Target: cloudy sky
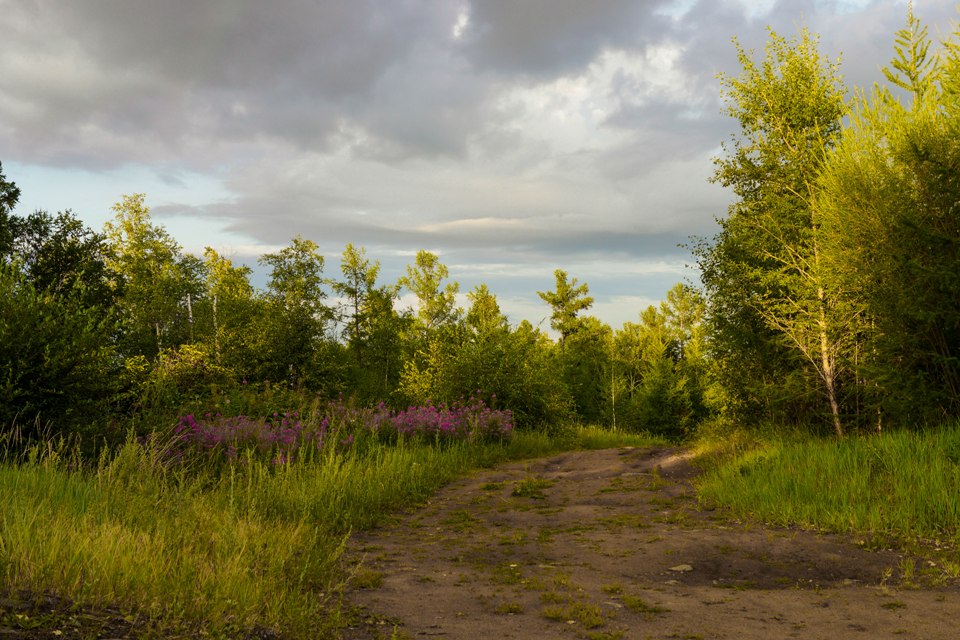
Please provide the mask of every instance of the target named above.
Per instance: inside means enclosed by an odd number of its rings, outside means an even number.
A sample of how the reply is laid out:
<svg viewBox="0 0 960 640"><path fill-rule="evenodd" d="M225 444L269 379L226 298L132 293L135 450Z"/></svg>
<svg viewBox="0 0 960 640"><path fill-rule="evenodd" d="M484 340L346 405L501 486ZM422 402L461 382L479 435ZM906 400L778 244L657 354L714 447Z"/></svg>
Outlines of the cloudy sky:
<svg viewBox="0 0 960 640"><path fill-rule="evenodd" d="M892 54L893 34L905 21L906 0L257 0L0 0L0 157L5 175L23 190L17 213L70 209L98 230L122 194L145 192L154 217L191 253L210 245L239 262L255 263L257 254L284 246L297 234L316 241L327 258L327 274L338 275L337 257L350 241L383 263L383 280L394 282L419 248L437 252L465 291L485 281L515 322L525 318L537 325L550 313L535 293L553 288L553 271L560 267L590 286L596 316L617 327L678 282L695 276L682 244L692 235L712 235L730 196L707 181L720 146L736 129L721 109L717 72L737 73L733 36L749 48L762 49L768 24L785 36L805 27L820 34L822 52L841 59L848 85L871 86ZM958 15L955 0L918 0L914 9L936 37L950 35Z"/></svg>

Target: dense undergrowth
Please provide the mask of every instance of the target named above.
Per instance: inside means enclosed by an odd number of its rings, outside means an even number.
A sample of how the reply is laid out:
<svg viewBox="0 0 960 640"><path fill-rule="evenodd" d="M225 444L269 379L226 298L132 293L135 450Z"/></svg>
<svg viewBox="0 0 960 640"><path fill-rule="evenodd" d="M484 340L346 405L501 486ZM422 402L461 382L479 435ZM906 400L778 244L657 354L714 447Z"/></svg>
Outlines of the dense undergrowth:
<svg viewBox="0 0 960 640"><path fill-rule="evenodd" d="M343 445L339 434L333 446L311 448L278 464L273 450L242 449L234 458L225 457L223 448L198 449L193 456L171 456L171 445L182 441L132 437L116 449L103 452L96 464L87 464L68 448L49 445L33 447L25 458L0 463L0 577L7 592L48 593L79 606L113 607L157 635L184 634L241 635L257 629L292 637L316 637L331 633L342 623L339 595L351 578L338 559L351 532L376 525L403 507L417 503L457 476L505 460L538 456L570 448L592 448L653 442L645 437L595 429L572 429L557 433L519 432L508 438L479 440L402 437L386 442L376 437Z"/></svg>

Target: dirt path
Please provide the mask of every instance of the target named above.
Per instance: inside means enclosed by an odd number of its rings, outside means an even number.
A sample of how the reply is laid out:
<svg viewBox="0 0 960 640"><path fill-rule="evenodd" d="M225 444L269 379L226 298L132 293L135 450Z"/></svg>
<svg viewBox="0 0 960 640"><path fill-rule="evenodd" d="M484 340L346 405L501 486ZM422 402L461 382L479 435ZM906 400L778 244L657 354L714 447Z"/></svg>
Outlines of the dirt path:
<svg viewBox="0 0 960 640"><path fill-rule="evenodd" d="M901 588L902 557L891 551L869 552L839 537L800 531L735 525L714 513L699 510L689 481L695 470L677 450L623 449L568 453L545 459L505 465L460 481L440 492L427 506L393 525L356 537L349 556L360 563L349 599L359 612L359 623L343 632L344 639L399 638L439 638L473 640L492 638L680 639L877 638L960 639L960 591L953 589L926 590Z"/></svg>

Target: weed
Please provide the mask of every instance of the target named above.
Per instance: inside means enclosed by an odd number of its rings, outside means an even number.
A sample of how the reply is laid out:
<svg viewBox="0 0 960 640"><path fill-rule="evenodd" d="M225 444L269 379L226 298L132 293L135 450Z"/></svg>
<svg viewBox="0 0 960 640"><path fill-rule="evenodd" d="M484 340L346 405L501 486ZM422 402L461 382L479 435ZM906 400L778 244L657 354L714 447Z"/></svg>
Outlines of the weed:
<svg viewBox="0 0 960 640"><path fill-rule="evenodd" d="M360 589L376 589L382 587L384 579L384 574L378 571L367 569L359 569L353 575L350 580L350 585L355 588Z"/></svg>
<svg viewBox="0 0 960 640"><path fill-rule="evenodd" d="M545 544L551 542L558 532L558 530L554 528L547 527L543 527L538 531L537 538L537 542L541 544Z"/></svg>
<svg viewBox="0 0 960 640"><path fill-rule="evenodd" d="M650 473L649 478L645 484L645 488L651 491L657 491L663 488L669 484L669 482L661 476L660 469L659 467L655 467Z"/></svg>
<svg viewBox="0 0 960 640"><path fill-rule="evenodd" d="M689 511L685 508L681 508L674 511L666 512L659 516L653 518L653 522L674 525L682 527L686 526L690 526L694 523L691 520Z"/></svg>
<svg viewBox="0 0 960 640"><path fill-rule="evenodd" d="M912 558L903 558L899 564L901 586L907 588L916 588L916 561Z"/></svg>
<svg viewBox="0 0 960 640"><path fill-rule="evenodd" d="M479 520L466 510L454 510L448 516L441 521L441 524L456 532L463 532L472 530L481 524Z"/></svg>
<svg viewBox="0 0 960 640"><path fill-rule="evenodd" d="M937 429L888 431L884 434L843 439L778 439L771 437L764 442L728 454L698 480L698 494L705 503L726 506L733 515L780 525L797 525L857 534L862 547L873 549L901 546L906 539L938 539L949 531L950 542L958 540L957 515L960 511L960 470L950 457L960 447L960 426L960 421Z"/></svg>
<svg viewBox="0 0 960 640"><path fill-rule="evenodd" d="M503 615L510 615L523 613L524 609L521 604L514 602L503 602L495 609L496 613Z"/></svg>
<svg viewBox="0 0 960 640"><path fill-rule="evenodd" d="M540 594L540 599L543 604L562 604L570 602L571 598L569 595L552 591L545 591Z"/></svg>
<svg viewBox="0 0 960 640"><path fill-rule="evenodd" d="M498 545L517 545L527 543L527 534L523 531L516 531L502 537L498 541Z"/></svg>
<svg viewBox="0 0 960 640"><path fill-rule="evenodd" d="M558 572L553 576L552 582L556 587L561 588L569 589L572 587L571 576L569 572Z"/></svg>
<svg viewBox="0 0 960 640"><path fill-rule="evenodd" d="M601 488L598 492L599 494L610 493L623 493L639 491L645 489L647 485L641 476L637 475L624 475L612 479L608 486Z"/></svg>
<svg viewBox="0 0 960 640"><path fill-rule="evenodd" d="M629 528L645 529L651 526L643 515L636 514L619 514L621 515L599 519L598 523L610 529L630 527Z"/></svg>
<svg viewBox="0 0 960 640"><path fill-rule="evenodd" d="M574 621L579 623L588 629L593 629L604 626L605 620L602 611L598 606L582 602L573 602L568 604L562 605L544 607L541 614L546 618L553 621Z"/></svg>
<svg viewBox="0 0 960 640"><path fill-rule="evenodd" d="M411 636L405 632L399 630L398 626L394 625L392 629L391 634L389 640L412 640Z"/></svg>
<svg viewBox="0 0 960 640"><path fill-rule="evenodd" d="M549 606L543 608L541 613L546 619L559 622L562 621L566 621L569 617L567 614L568 611L566 607L562 606Z"/></svg>
<svg viewBox="0 0 960 640"><path fill-rule="evenodd" d="M521 584L523 577L519 565L515 563L504 563L494 567L492 571L494 581L500 584L508 585Z"/></svg>
<svg viewBox="0 0 960 640"><path fill-rule="evenodd" d="M534 499L545 499L546 496L542 490L552 485L552 482L543 478L536 476L530 476L516 483L511 493L512 496Z"/></svg>
<svg viewBox="0 0 960 640"><path fill-rule="evenodd" d="M133 439L97 460L76 464L68 457L43 452L17 463L0 462L0 538L3 542L2 566L7 589L57 593L79 607L114 607L120 592L125 612L162 629L174 624L188 635L239 636L254 628L274 629L291 638L322 636L342 622L338 594L351 583L340 559L348 533L372 527L407 505L416 504L456 476L483 463L551 452L556 445L536 434L521 433L504 442L398 440L390 444L358 436L353 447L299 448L281 464L274 464L274 453L239 447L231 463L224 444L217 457L203 453L177 459L161 439ZM318 427L315 418L278 414L271 428L283 436L300 421L303 433ZM374 571L353 575L353 585L373 588L379 579ZM477 526L470 518L460 514L454 526ZM220 425L213 416L207 424Z"/></svg>
<svg viewBox="0 0 960 640"><path fill-rule="evenodd" d="M951 579L955 579L960 578L960 561L944 560L943 563L943 570L946 576Z"/></svg>
<svg viewBox="0 0 960 640"><path fill-rule="evenodd" d="M584 634L584 638L587 640L620 640L624 637L624 632L620 630L616 630L614 631L589 631Z"/></svg>
<svg viewBox="0 0 960 640"><path fill-rule="evenodd" d="M622 594L621 599L625 607L630 610L641 615L646 619L652 619L655 615L669 612L669 609L658 605L651 605L639 597L625 594Z"/></svg>

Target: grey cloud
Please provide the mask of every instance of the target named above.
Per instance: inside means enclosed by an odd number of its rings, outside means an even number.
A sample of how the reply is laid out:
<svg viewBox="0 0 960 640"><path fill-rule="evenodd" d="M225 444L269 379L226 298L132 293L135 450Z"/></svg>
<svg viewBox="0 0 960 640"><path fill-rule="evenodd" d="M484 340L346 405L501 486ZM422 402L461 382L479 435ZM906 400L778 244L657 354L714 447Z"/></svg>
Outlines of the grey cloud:
<svg viewBox="0 0 960 640"><path fill-rule="evenodd" d="M656 11L670 4L667 0L607 0L603 2L585 2L581 0L474 0L470 5L470 22L465 36L470 59L481 68L492 68L506 74L525 74L536 78L550 77L578 71L588 64L605 48L643 48L646 42L668 30L670 21Z"/></svg>
<svg viewBox="0 0 960 640"><path fill-rule="evenodd" d="M722 215L730 195L706 183L713 154L737 124L722 114L716 73L738 73L733 37L762 53L768 23L786 36L805 25L822 35L822 52L832 58L842 51L848 84L870 85L892 53L893 33L904 23L905 1L874 0L866 10L840 11L841 2L780 0L765 15L747 16L747 0L700 0L681 16L670 15L671 0L386 0L262 2L258 0L141 0L0 0L0 160L84 168L148 166L166 185L198 172L222 178L227 199L191 207L168 202L154 210L159 217L188 215L222 222L227 229L266 245L284 245L296 233L315 239L330 257L351 241L398 270L409 260L401 254L423 248L441 252L448 263L524 265L515 274L495 273L489 282L496 292L522 281L527 295L550 286L552 268L585 264L578 277L624 297L677 274L608 273L592 266L611 258L626 265L646 260L683 261L686 234L712 235L715 216ZM642 72L622 70L611 83L598 71L606 53L632 60L663 46L676 48L684 86L663 96ZM916 11L926 23L948 32L956 15L954 0L923 0ZM470 19L459 39L452 31L463 8ZM556 112L578 120L570 137ZM610 92L578 103L582 90ZM593 108L608 116L595 127Z"/></svg>
<svg viewBox="0 0 960 640"><path fill-rule="evenodd" d="M233 0L208 3L101 1L69 4L44 0L12 3L0 30L0 92L17 98L18 104L0 100L0 119L13 123L0 142L27 159L54 163L58 156L105 165L152 161L160 156L179 155L184 162L231 162L231 140L254 153L256 138L272 140L297 148L324 149L345 120L355 115L367 116L371 130L406 145L431 149L460 147L471 122L462 119L447 127L445 141L423 126L418 137L409 133L416 128L386 118L393 98L420 95L419 81L432 78L433 68L417 66L416 56L426 43L446 47L455 7L441 1L320 3L304 1L277 6L259 2ZM431 91L415 112L435 107L452 113L483 100L475 93L437 91ZM406 68L409 81L400 93L383 89L397 70ZM79 80L53 77L55 71Z"/></svg>
<svg viewBox="0 0 960 640"><path fill-rule="evenodd" d="M676 160L687 160L701 155L713 148L729 133L730 125L720 114L716 103L706 103L710 106L691 109L691 105L681 104L670 101L659 101L643 105L631 104L625 105L608 119L608 124L625 130L625 140L605 155L604 164L611 176L620 179L637 176L640 171L649 171L660 163Z"/></svg>

